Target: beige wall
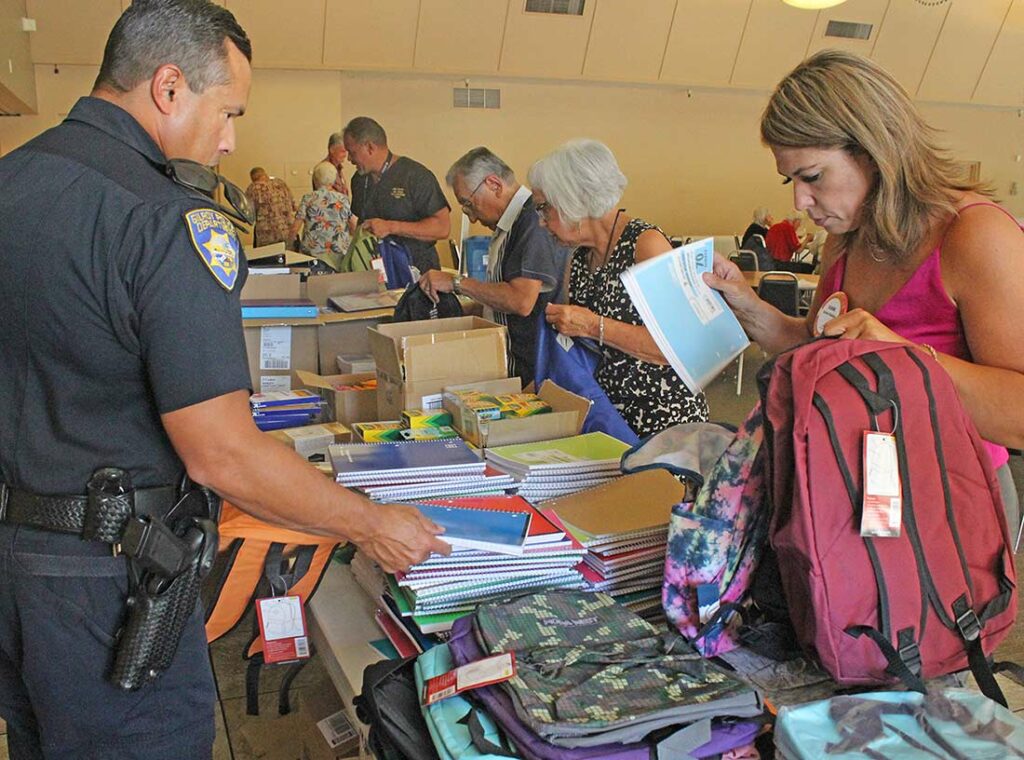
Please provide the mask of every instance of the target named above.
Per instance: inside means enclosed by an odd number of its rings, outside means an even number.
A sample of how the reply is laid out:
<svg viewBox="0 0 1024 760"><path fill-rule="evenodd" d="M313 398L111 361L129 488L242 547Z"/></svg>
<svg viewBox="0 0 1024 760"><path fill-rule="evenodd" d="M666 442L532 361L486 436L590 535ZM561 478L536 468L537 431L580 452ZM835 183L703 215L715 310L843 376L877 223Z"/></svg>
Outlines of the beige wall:
<svg viewBox="0 0 1024 760"><path fill-rule="evenodd" d="M0 0L0 86L9 91L19 103L27 106L30 112L37 107L34 85L34 78L28 33L21 31L21 18L27 16L25 0ZM13 109L13 112L22 112L20 105Z"/></svg>
<svg viewBox="0 0 1024 760"><path fill-rule="evenodd" d="M735 234L743 230L755 205L768 205L778 216L790 208L790 193L780 184L769 152L758 144L757 121L767 95L733 90L683 89L652 86L488 80L473 80L472 85L502 88L501 110L452 109L450 89L462 80L431 76L256 69L248 114L238 122L238 149L221 164L225 175L244 187L250 167L258 163L290 183L298 195L308 189L308 169L325 154L326 136L356 114L376 117L386 128L393 148L426 164L441 180L450 163L470 147L484 143L506 159L523 179L531 162L570 137L591 136L609 143L630 181L622 202L632 213L659 224L670 234ZM1022 195L1009 196L1011 181L1024 188L1024 165L1014 158L1024 152L1024 120L1013 110L927 104L921 107L929 121L945 131L945 140L961 159L981 162L983 176L993 181L1001 198L1015 215L1024 216ZM57 75L51 66L39 65L35 67L40 115L0 119L0 145L6 151L61 119L79 95L88 91L97 67L62 65Z"/></svg>

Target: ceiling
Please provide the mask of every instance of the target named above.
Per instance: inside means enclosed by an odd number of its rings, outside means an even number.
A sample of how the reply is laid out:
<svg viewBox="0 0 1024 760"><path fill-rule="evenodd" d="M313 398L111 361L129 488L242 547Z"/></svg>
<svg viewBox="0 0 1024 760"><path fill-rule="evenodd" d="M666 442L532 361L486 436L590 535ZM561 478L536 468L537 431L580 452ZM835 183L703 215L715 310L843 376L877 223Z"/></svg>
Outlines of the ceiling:
<svg viewBox="0 0 1024 760"><path fill-rule="evenodd" d="M918 100L1003 107L1024 107L1024 0L892 0L852 0L820 12L795 9L778 0L584 0L582 16L552 15L525 11L526 0L288 0L222 0L252 37L256 68L370 70L470 78L520 78L631 83L635 84L768 90L808 53L834 46L868 55L890 70ZM128 0L26 0L27 11L39 29L30 36L34 63L98 65L107 33ZM869 39L840 39L824 36L830 20L873 25Z"/></svg>

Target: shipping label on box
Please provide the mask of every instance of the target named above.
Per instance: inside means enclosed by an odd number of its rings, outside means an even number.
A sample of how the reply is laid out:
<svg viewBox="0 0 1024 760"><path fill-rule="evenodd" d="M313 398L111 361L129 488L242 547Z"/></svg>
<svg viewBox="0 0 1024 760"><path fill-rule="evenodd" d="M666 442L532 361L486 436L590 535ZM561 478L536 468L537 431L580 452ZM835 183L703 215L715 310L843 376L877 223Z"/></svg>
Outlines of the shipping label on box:
<svg viewBox="0 0 1024 760"><path fill-rule="evenodd" d="M259 370L291 370L291 342L292 330L291 326L284 325L280 326L260 326Z"/></svg>
<svg viewBox="0 0 1024 760"><path fill-rule="evenodd" d="M291 390L291 377L288 375L261 375L259 378L258 388L254 389L258 392L265 393Z"/></svg>

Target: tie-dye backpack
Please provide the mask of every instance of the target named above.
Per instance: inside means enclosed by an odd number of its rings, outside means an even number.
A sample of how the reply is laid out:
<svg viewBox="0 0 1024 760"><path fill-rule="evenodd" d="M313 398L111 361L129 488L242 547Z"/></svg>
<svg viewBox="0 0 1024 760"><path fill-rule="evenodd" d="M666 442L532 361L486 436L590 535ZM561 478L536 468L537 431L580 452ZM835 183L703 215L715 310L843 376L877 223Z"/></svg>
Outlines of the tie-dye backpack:
<svg viewBox="0 0 1024 760"><path fill-rule="evenodd" d="M681 503L673 508L670 522L662 600L667 617L701 654L710 657L738 646L741 616L734 613L748 601L754 573L766 548L770 511L766 506L765 475L766 454L763 445L762 411L759 403L751 412L707 476L693 504Z"/></svg>

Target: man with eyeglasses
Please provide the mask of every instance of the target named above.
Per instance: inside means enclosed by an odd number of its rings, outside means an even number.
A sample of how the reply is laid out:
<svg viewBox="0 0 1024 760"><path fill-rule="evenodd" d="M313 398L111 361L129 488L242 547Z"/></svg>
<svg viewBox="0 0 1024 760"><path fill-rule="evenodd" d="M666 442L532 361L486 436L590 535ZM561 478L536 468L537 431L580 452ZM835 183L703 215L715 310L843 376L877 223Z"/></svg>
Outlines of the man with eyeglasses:
<svg viewBox="0 0 1024 760"><path fill-rule="evenodd" d="M387 569L404 569L435 551L448 552L435 527L409 506L377 505L332 483L286 446L257 431L249 407L250 384L238 295L247 273L232 218L252 219L243 193L207 168L235 147L234 122L246 109L251 79L249 39L228 10L208 0L134 0L113 27L93 92L77 102L64 122L0 159L0 503L0 710L11 760L42 757L171 760L212 757L215 698L197 586L216 549L216 498L206 490L181 484L185 475L267 522L354 542ZM207 195L223 184L229 209Z"/></svg>
<svg viewBox="0 0 1024 760"><path fill-rule="evenodd" d="M478 221L494 231L488 250L487 275L484 281L438 271L427 272L420 280L420 287L436 302L441 291L465 294L483 304L485 317L507 327L509 339L508 351L510 375L520 377L524 384L533 381L538 316L558 290L565 270L567 251L540 227L529 190L518 183L510 167L486 147L476 147L455 162L447 173L446 179L464 212L473 221Z"/></svg>

